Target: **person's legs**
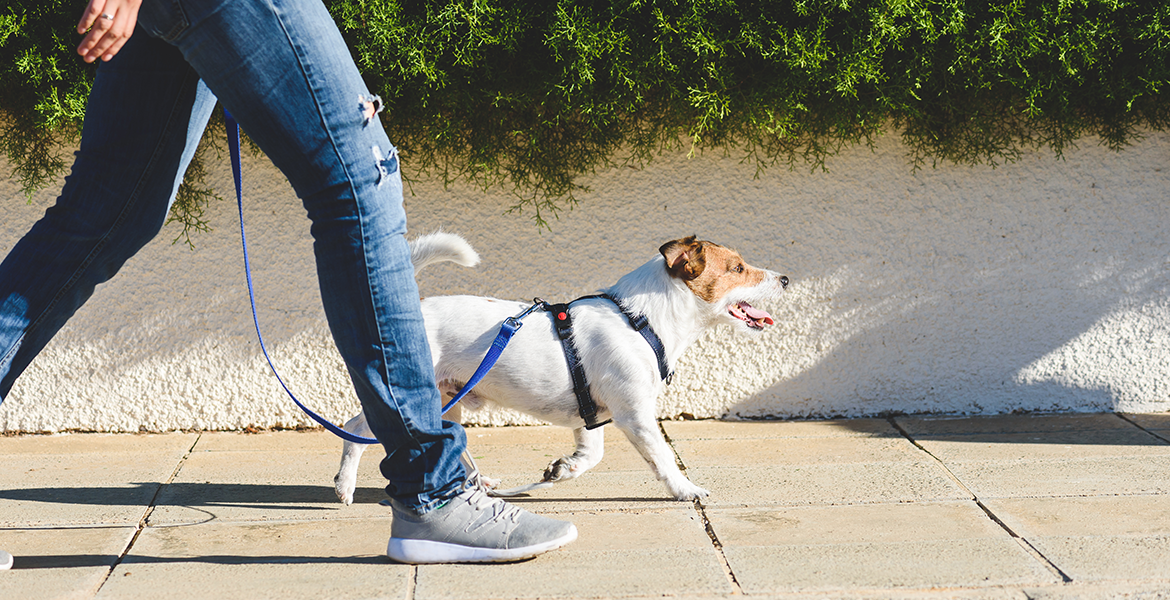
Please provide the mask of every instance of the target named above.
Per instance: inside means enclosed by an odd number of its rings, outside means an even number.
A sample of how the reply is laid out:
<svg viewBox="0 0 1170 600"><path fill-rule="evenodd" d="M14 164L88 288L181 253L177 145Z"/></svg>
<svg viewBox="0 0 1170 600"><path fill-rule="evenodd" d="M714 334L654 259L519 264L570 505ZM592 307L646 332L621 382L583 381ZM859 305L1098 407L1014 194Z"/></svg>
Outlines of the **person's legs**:
<svg viewBox="0 0 1170 600"><path fill-rule="evenodd" d="M425 511L457 493L467 476L459 460L466 441L461 426L440 420L439 401L408 248L396 152L367 103L370 96L331 17L319 1L287 0L244 2L222 0L192 0L176 3L145 3L138 14L142 28L176 46L236 120L285 175L302 200L310 218L320 288L326 316L373 432L388 452L381 469L389 482L387 493L404 504Z"/></svg>
<svg viewBox="0 0 1170 600"><path fill-rule="evenodd" d="M129 258L158 233L164 222L175 193L216 101L175 48L145 35L134 35L114 60L100 65L87 108L80 149L58 200L0 262L0 403L8 394L15 380L35 356L93 292L96 286L110 279Z"/></svg>

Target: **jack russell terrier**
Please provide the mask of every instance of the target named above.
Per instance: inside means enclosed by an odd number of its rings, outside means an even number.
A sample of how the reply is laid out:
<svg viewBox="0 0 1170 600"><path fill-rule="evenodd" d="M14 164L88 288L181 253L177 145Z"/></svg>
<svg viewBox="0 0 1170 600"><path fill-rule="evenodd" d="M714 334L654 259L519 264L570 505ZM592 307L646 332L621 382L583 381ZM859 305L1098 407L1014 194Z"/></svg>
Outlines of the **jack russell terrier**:
<svg viewBox="0 0 1170 600"><path fill-rule="evenodd" d="M577 390L557 330L556 319L572 315L572 340L599 420L609 419L627 436L676 500L692 500L710 494L681 473L656 421L656 400L665 387L669 369L706 330L722 323L742 332L757 333L773 323L772 316L750 304L776 299L788 284L788 277L749 265L733 250L692 236L664 243L653 259L624 276L600 295L582 298L550 315L530 314L484 379L462 400L473 409L489 401L574 430L576 452L553 461L545 470L542 485L575 478L599 463L603 455L603 432L596 421L583 417ZM422 308L439 388L445 398L452 397L475 372L504 320L525 310L529 304L475 296L440 296L423 299ZM450 261L468 267L478 264L479 256L465 240L454 234L439 232L412 241L412 261L417 271L431 264ZM366 446L346 441L335 485L337 495L346 505L352 503L359 460ZM361 413L345 424L345 431L368 437L372 435ZM630 322L643 319L660 340L658 348Z"/></svg>

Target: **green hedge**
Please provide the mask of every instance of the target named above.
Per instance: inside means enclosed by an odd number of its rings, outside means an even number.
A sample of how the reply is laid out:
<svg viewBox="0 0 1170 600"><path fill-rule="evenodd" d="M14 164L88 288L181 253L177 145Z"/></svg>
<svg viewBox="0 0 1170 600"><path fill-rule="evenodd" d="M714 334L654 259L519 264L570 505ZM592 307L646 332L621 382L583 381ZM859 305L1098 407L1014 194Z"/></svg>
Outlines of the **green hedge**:
<svg viewBox="0 0 1170 600"><path fill-rule="evenodd" d="M516 208L541 221L570 203L582 175L614 162L648 160L666 148L731 151L763 167L780 164L818 166L844 146L866 142L886 130L901 134L915 164L943 161L994 165L1041 146L1060 152L1079 137L1092 136L1116 150L1135 140L1142 129L1165 130L1170 112L1163 89L1170 80L1170 3L1126 0L972 0L768 1L336 0L328 3L372 88L385 99L384 124L402 152L407 177L438 176L504 187L516 193ZM54 142L76 131L93 71L73 54L81 3L17 0L0 13L0 113L4 120L0 141L25 189L37 189L63 167Z"/></svg>

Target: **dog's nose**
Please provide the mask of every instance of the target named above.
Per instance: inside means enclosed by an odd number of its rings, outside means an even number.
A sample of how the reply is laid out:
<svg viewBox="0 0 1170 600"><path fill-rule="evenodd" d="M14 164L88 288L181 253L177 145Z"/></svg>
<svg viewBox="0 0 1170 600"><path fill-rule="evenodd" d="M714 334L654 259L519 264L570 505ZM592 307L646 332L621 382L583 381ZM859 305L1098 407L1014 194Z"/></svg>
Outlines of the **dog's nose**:
<svg viewBox="0 0 1170 600"><path fill-rule="evenodd" d="M784 276L780 276L779 280L782 286L782 288L787 288L789 281L788 277Z"/></svg>

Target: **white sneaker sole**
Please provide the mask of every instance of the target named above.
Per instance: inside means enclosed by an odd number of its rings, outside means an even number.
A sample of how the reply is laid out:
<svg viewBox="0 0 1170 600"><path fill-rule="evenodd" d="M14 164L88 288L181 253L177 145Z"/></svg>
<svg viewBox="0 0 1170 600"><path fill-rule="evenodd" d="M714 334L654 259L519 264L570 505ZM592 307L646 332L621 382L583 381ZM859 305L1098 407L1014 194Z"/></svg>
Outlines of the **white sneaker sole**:
<svg viewBox="0 0 1170 600"><path fill-rule="evenodd" d="M567 534L561 537L544 543L518 548L505 549L487 548L480 548L435 541L397 538L390 538L387 549L387 556L398 562L412 564L469 563L509 562L527 559L561 547L577 539L578 532L574 525Z"/></svg>
<svg viewBox="0 0 1170 600"><path fill-rule="evenodd" d="M0 570L7 570L11 568L14 562L14 559L12 555L4 551L0 551Z"/></svg>

